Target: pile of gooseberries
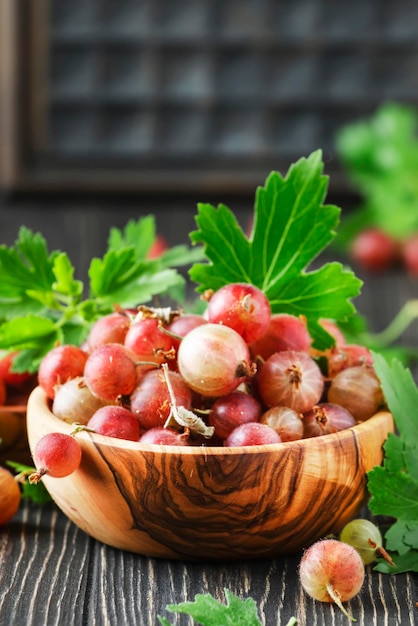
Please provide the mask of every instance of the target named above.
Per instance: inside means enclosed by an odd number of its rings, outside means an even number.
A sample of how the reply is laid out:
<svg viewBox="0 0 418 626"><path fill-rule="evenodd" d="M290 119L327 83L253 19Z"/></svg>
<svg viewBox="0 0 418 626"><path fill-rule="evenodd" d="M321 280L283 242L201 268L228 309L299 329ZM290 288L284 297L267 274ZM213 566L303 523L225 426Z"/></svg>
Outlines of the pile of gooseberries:
<svg viewBox="0 0 418 626"><path fill-rule="evenodd" d="M346 343L340 330L331 320L323 320L323 328L334 337L335 346L323 351L314 350L305 318L285 313L272 313L268 299L260 289L248 283L227 284L214 293L205 294L207 309L202 315L141 306L133 310L117 310L101 318L93 325L83 346L61 345L49 351L40 364L38 380L50 402L52 412L62 420L105 436L162 445L244 446L285 442L329 434L351 427L375 414L384 401L380 385L374 372L370 352L362 346ZM47 459L42 458L43 471L47 470Z"/></svg>

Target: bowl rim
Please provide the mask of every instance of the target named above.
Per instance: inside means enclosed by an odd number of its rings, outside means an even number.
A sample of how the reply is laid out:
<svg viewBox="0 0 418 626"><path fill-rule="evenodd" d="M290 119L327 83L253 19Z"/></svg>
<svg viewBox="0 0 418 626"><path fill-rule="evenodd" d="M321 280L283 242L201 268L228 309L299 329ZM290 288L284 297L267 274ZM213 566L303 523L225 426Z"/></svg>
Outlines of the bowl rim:
<svg viewBox="0 0 418 626"><path fill-rule="evenodd" d="M288 448L297 447L302 448L314 445L326 446L328 442L335 441L342 442L355 439L357 433L361 434L364 432L373 431L374 424L391 416L393 428L393 417L387 409L383 408L368 419L353 426L337 432L312 438L301 439L293 441L249 446L233 446L229 447L217 446L193 445L180 446L161 444L141 443L141 442L112 437L81 429L77 434L77 438L112 448L117 448L134 451L158 454L168 454L180 456L187 455L214 456L226 456L240 454L259 454L265 452L283 451ZM60 424L60 430L71 433L78 424L65 422L53 414L49 405L50 401L42 388L38 386L33 389L28 399L26 420L31 421L34 411L42 411L50 421L55 420Z"/></svg>

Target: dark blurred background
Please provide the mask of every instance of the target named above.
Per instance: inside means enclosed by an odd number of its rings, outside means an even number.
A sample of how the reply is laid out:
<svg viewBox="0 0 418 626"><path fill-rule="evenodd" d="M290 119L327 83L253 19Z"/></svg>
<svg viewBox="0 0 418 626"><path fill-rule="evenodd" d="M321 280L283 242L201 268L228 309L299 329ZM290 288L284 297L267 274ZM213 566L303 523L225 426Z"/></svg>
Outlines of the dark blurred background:
<svg viewBox="0 0 418 626"><path fill-rule="evenodd" d="M341 167L335 149L335 132L347 123L370 115L384 102L418 103L418 4L402 0L198 0L0 0L0 243L13 244L21 224L44 233L52 249L65 249L83 277L92 256L103 254L110 226L123 227L129 219L154 213L159 231L171 244L186 242L193 227L197 201L225 202L245 226L252 211L255 189L273 169L285 173L292 162L321 147L330 184L328 200L349 211L358 200Z"/></svg>

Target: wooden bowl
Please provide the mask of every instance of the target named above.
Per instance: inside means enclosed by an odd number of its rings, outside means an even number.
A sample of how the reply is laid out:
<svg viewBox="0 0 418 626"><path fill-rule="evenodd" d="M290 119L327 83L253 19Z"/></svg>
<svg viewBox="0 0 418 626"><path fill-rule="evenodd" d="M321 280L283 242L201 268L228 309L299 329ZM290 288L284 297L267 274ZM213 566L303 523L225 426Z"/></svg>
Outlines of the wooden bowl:
<svg viewBox="0 0 418 626"><path fill-rule="evenodd" d="M0 406L0 466L5 466L10 461L26 465L33 463L31 458L26 431L26 413L27 407L25 403L21 405L4 405Z"/></svg>
<svg viewBox="0 0 418 626"><path fill-rule="evenodd" d="M153 557L185 559L233 559L270 558L296 552L329 533L337 532L358 513L367 499L366 472L382 462L382 444L394 427L391 413L380 412L364 423L336 434L288 443L233 448L160 446L122 440L85 432L76 435L82 447L82 461L78 471L65 478L43 477L46 487L61 510L86 533L111 546ZM52 415L45 393L38 387L32 393L28 401L27 424L29 444L32 452L39 438L50 432L72 433L73 427Z"/></svg>

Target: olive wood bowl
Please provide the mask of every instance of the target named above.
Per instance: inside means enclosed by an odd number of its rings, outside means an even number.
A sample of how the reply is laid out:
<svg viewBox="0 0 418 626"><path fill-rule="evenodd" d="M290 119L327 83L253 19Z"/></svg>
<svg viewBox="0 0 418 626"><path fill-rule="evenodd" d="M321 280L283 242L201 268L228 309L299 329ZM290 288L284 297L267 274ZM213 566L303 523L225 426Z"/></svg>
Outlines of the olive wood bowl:
<svg viewBox="0 0 418 626"><path fill-rule="evenodd" d="M382 462L382 445L394 426L391 413L381 411L364 423L335 434L287 443L232 448L192 446L182 447L153 445L112 438L84 431L75 434L82 447L82 461L77 471L65 478L43 477L45 485L58 506L77 526L96 539L114 547L148 556L176 559L238 559L271 558L299 551L325 535L337 532L356 515L367 500L366 472ZM75 427L53 416L44 392L38 387L32 393L28 401L27 426L29 443L32 453L38 440L49 432L71 433Z"/></svg>

